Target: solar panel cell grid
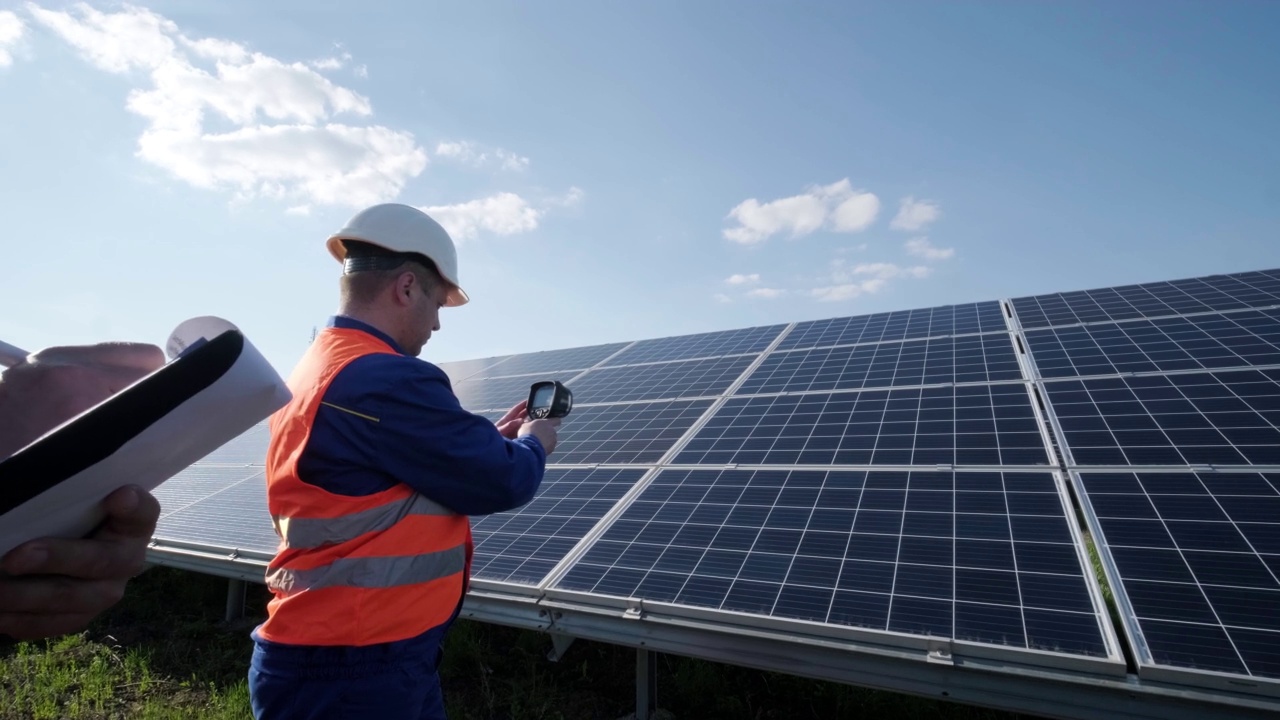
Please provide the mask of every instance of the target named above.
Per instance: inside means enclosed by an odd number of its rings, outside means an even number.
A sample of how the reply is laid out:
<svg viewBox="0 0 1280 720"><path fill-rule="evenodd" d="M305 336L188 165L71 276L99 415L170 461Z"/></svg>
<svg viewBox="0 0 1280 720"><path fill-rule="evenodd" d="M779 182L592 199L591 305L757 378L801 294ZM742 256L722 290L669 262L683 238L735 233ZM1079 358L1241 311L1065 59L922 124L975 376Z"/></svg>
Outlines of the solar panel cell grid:
<svg viewBox="0 0 1280 720"><path fill-rule="evenodd" d="M1026 387L1022 383L1003 385L954 386L914 389L815 394L799 396L731 397L674 458L679 464L878 465L1044 465L1049 461Z"/></svg>
<svg viewBox="0 0 1280 720"><path fill-rule="evenodd" d="M572 388L576 404L614 402L719 395L731 385L754 360L754 356L739 355L705 360L682 361L595 369L575 380Z"/></svg>
<svg viewBox="0 0 1280 720"><path fill-rule="evenodd" d="M1188 669L1203 669L1280 679L1280 563L1280 474L1176 473L1083 473L1079 477L1102 532L1099 540L1112 559L1121 581L1118 589L1126 595L1150 655L1146 663Z"/></svg>
<svg viewBox="0 0 1280 720"><path fill-rule="evenodd" d="M643 469L575 469L549 468L535 498L522 508L472 519L475 548L472 565L473 577L493 581L535 585L557 564L644 474Z"/></svg>
<svg viewBox="0 0 1280 720"><path fill-rule="evenodd" d="M1217 276L1020 298L1012 300L1022 328L1034 328L1082 323L1274 306L1280 303L1280 280L1263 271L1225 276Z"/></svg>
<svg viewBox="0 0 1280 720"><path fill-rule="evenodd" d="M648 403L592 406L576 408L560 428L557 448L551 458L552 462L563 465L578 464L620 464L653 463L660 459L711 405L711 400L678 400Z"/></svg>
<svg viewBox="0 0 1280 720"><path fill-rule="evenodd" d="M912 385L1020 380L1022 376L1008 333L939 338L920 341L892 342L833 348L772 352L735 393L740 395L776 392L870 388Z"/></svg>
<svg viewBox="0 0 1280 720"><path fill-rule="evenodd" d="M1106 648L1053 477L1047 473L1001 473L696 470L664 469L556 584L560 588L754 614L1085 655L1106 655Z"/></svg>
<svg viewBox="0 0 1280 720"><path fill-rule="evenodd" d="M955 335L1006 330L1007 326L999 302L979 303L811 321L797 324L778 346L780 350L801 349L949 335Z"/></svg>
<svg viewBox="0 0 1280 720"><path fill-rule="evenodd" d="M547 351L509 356L490 368L486 369L483 375L489 377L532 374L539 373L564 373L581 370L594 366L627 345L627 342Z"/></svg>
<svg viewBox="0 0 1280 720"><path fill-rule="evenodd" d="M528 398L531 386L534 382L557 378L544 375L527 375L523 376L477 379L457 383L452 387L462 406L473 413L488 410L505 410ZM568 377L561 377L563 381Z"/></svg>
<svg viewBox="0 0 1280 720"><path fill-rule="evenodd" d="M783 324L759 327L639 341L609 360L609 366L698 358L703 357L758 353L767 348L783 329Z"/></svg>
<svg viewBox="0 0 1280 720"><path fill-rule="evenodd" d="M1280 370L1260 370L1109 378L1045 382L1048 399L1061 427L1076 465L1124 465L1147 466L1190 465L1280 465Z"/></svg>
<svg viewBox="0 0 1280 720"><path fill-rule="evenodd" d="M1027 331L1026 336L1031 354L1043 378L1110 374L1223 368L1280 364L1280 309L1122 322L1110 324Z"/></svg>
<svg viewBox="0 0 1280 720"><path fill-rule="evenodd" d="M176 498L159 495L164 511L157 525L154 537L193 543L252 550L268 554L276 552L279 540L275 534L265 507L265 485L262 474L258 473L206 494L191 504L178 504Z"/></svg>

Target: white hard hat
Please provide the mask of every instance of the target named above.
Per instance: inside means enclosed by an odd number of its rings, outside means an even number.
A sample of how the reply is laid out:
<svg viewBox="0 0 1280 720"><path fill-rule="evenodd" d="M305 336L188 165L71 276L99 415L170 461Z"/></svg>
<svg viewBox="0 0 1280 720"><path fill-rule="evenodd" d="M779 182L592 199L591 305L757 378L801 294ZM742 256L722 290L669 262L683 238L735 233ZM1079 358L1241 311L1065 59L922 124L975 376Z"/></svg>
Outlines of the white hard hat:
<svg viewBox="0 0 1280 720"><path fill-rule="evenodd" d="M372 206L361 211L351 218L343 229L332 235L327 242L328 251L340 262L346 261L347 250L342 241L358 241L398 253L417 253L431 260L444 280L451 285L445 306L461 306L469 301L468 295L459 287L456 248L446 229L422 211L403 204L388 203Z"/></svg>

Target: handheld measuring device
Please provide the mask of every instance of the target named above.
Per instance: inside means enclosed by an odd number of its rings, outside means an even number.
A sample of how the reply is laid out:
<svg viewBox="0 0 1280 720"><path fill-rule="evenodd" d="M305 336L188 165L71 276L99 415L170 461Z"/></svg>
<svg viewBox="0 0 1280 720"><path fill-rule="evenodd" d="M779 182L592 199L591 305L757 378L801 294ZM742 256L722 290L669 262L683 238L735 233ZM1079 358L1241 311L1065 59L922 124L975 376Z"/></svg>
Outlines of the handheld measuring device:
<svg viewBox="0 0 1280 720"><path fill-rule="evenodd" d="M572 408L572 394L568 387L558 381L541 381L532 384L527 405L528 416L533 419L559 418L567 416Z"/></svg>

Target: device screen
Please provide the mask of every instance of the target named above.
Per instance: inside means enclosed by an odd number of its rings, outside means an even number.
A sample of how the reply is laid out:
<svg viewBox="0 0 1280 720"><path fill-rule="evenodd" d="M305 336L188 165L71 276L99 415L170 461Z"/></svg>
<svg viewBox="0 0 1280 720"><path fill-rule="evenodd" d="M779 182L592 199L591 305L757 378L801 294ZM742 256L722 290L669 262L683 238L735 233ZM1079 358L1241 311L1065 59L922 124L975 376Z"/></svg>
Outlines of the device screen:
<svg viewBox="0 0 1280 720"><path fill-rule="evenodd" d="M551 384L547 384L537 389L534 395L533 406L537 408L550 408L555 394L555 386Z"/></svg>

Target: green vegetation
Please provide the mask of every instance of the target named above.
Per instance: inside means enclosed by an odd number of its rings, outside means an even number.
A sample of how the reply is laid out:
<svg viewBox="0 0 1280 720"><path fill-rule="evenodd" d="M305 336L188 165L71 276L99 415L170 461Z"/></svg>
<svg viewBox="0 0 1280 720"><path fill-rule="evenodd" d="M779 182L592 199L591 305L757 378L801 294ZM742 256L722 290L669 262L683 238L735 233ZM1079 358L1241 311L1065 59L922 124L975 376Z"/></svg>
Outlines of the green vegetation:
<svg viewBox="0 0 1280 720"><path fill-rule="evenodd" d="M83 633L53 641L20 644L0 651L0 717L38 720L173 719L183 718L242 719L249 716L245 677L251 649L248 633L265 610L266 592L259 585L249 588L249 620L224 623L226 580L157 567L132 583L127 599ZM449 636L443 673L451 720L616 720L634 712L634 650L600 643L577 641L558 664L546 660L550 639L543 634L462 621ZM785 720L843 718L966 720L1017 720L1018 715L665 655L659 657L659 706L676 720Z"/></svg>

